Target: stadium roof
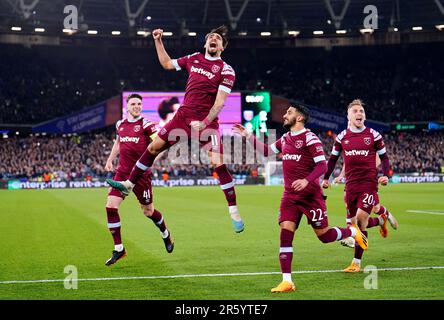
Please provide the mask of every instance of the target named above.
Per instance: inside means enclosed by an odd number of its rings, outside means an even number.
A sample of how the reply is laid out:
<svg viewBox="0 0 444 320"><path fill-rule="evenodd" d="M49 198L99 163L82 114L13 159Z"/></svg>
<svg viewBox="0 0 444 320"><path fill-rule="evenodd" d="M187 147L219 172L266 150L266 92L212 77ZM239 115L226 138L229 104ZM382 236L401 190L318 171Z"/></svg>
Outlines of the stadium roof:
<svg viewBox="0 0 444 320"><path fill-rule="evenodd" d="M159 27L176 35L186 35L190 32L203 33L216 26L223 24L230 26L232 31L253 34L267 31L273 34L284 34L291 30L295 30L311 34L315 29L333 33L338 29L357 31L362 27L365 16L364 7L369 4L369 0L185 0L66 0L1 0L0 5L0 32L10 32L12 26L17 26L26 31L44 28L46 32L61 32L65 16L63 12L65 5L75 5L79 15L79 28L84 31L91 29L110 34L114 29L126 34L132 34L141 29L150 30ZM415 26L432 29L438 24L444 24L444 0L376 0L371 2L378 10L378 28L387 30L390 26L402 29L410 29Z"/></svg>

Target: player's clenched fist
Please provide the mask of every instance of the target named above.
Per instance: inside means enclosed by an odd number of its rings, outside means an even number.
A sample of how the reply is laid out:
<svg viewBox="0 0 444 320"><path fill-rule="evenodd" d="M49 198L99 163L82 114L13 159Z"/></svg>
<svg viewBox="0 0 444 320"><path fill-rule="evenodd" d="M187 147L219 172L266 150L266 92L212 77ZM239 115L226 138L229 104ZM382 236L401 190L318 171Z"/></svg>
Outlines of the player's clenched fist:
<svg viewBox="0 0 444 320"><path fill-rule="evenodd" d="M113 170L113 165L112 161L107 161L105 166L105 170L108 172L114 171Z"/></svg>
<svg viewBox="0 0 444 320"><path fill-rule="evenodd" d="M154 29L152 33L154 40L158 40L161 39L161 38L163 34L163 30L161 29Z"/></svg>
<svg viewBox="0 0 444 320"><path fill-rule="evenodd" d="M324 179L322 183L322 187L325 189L327 189L329 186L329 181L325 179Z"/></svg>
<svg viewBox="0 0 444 320"><path fill-rule="evenodd" d="M378 183L385 186L386 185L387 185L389 180L387 176L382 176L378 178Z"/></svg>

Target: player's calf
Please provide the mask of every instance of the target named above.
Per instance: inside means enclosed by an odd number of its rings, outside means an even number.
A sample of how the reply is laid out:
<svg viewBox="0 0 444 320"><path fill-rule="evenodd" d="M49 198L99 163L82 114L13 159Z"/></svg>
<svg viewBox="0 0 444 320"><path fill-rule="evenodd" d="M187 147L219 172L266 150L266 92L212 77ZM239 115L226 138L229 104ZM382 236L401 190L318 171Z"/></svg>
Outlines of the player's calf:
<svg viewBox="0 0 444 320"><path fill-rule="evenodd" d="M324 243L328 243L336 241L339 241L346 238L353 236L353 230L350 228L344 228L332 227L334 228L329 228L325 231L315 231L317 235L319 240Z"/></svg>
<svg viewBox="0 0 444 320"><path fill-rule="evenodd" d="M245 227L245 225L238 211L236 200L235 183L225 164L216 167L215 170L218 176L221 188L226 198L229 209L229 213L232 220L233 227L236 233L239 233L243 231Z"/></svg>
<svg viewBox="0 0 444 320"><path fill-rule="evenodd" d="M153 221L154 224L159 228L161 236L164 242L165 247L167 252L170 253L173 251L174 247L174 242L172 239L170 232L167 228L162 214L151 206L149 206L144 208L144 214Z"/></svg>
<svg viewBox="0 0 444 320"><path fill-rule="evenodd" d="M376 213L376 214L381 215L385 214L387 217L387 219L390 224L392 228L396 230L398 227L398 223L396 219L391 212L390 213L388 209L381 205L379 209Z"/></svg>

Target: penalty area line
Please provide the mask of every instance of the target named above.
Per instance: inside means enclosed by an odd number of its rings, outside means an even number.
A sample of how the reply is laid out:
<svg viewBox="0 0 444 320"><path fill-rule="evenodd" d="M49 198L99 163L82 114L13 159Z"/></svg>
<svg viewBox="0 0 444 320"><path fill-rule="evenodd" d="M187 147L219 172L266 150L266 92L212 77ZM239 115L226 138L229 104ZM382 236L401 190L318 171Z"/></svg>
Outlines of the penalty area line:
<svg viewBox="0 0 444 320"><path fill-rule="evenodd" d="M211 274L195 274L175 275L153 276L112 277L104 278L80 278L76 281L106 281L129 280L145 280L166 279L187 278L210 277L228 277L251 276L274 275L280 275L282 272L255 272L253 273L233 273ZM44 283L64 282L66 279L44 279L40 280L14 280L0 281L0 284L21 284ZM444 269L444 266L427 266L423 267L408 267L386 268L377 268L376 271L398 271L421 270L429 270ZM300 271L293 271L292 274L302 274L325 273L342 273L344 270L302 270ZM70 278L69 281L73 281L75 279Z"/></svg>

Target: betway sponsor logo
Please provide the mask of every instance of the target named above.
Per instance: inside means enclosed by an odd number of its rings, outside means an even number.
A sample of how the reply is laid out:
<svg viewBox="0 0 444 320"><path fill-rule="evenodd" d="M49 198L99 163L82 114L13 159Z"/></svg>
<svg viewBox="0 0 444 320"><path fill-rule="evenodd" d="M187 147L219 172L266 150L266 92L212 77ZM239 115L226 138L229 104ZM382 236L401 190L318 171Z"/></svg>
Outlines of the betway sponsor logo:
<svg viewBox="0 0 444 320"><path fill-rule="evenodd" d="M281 158L284 160L292 160L299 161L301 159L301 155L291 154L286 154Z"/></svg>
<svg viewBox="0 0 444 320"><path fill-rule="evenodd" d="M349 151L345 151L345 155L348 156L368 156L369 152L369 150L351 150Z"/></svg>
<svg viewBox="0 0 444 320"><path fill-rule="evenodd" d="M141 137L131 137L125 136L127 137L120 137L120 142L131 142L138 143L140 138Z"/></svg>
<svg viewBox="0 0 444 320"><path fill-rule="evenodd" d="M215 75L212 73L203 69L204 68L199 68L192 66L191 67L191 72L195 72L203 75L207 77L211 80Z"/></svg>

